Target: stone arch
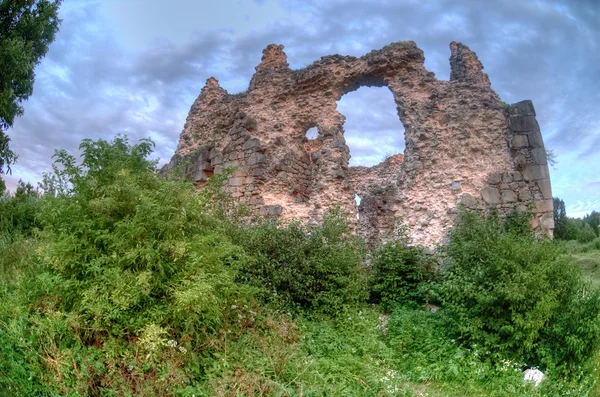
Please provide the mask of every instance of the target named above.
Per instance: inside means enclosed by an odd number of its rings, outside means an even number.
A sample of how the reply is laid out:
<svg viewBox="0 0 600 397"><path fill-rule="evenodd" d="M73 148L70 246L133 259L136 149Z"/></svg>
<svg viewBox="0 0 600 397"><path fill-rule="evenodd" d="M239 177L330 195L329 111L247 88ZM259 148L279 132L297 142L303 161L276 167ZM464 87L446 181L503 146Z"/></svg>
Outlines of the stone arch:
<svg viewBox="0 0 600 397"><path fill-rule="evenodd" d="M344 138L350 151L350 161L349 166L373 166L379 164L389 157L400 154L404 157L405 145L405 129L398 112L398 105L394 99L393 93L384 85L370 85L368 86L361 86L347 92L337 102L337 110L344 116L343 131Z"/></svg>

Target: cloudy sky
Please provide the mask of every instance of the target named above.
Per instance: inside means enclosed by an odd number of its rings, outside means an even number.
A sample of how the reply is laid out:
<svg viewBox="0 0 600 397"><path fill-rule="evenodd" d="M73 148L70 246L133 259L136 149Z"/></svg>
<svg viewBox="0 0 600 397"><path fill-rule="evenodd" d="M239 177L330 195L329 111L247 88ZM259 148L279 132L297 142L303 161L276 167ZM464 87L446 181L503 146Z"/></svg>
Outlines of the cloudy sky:
<svg viewBox="0 0 600 397"><path fill-rule="evenodd" d="M338 54L359 56L395 41L414 40L426 55L425 66L440 79L449 79L449 42L462 41L478 54L497 92L505 102L533 99L547 148L553 150L559 163L551 171L553 194L565 200L568 216L581 216L600 207L600 0L539 1L519 0L322 0L67 0L59 13L63 21L58 36L37 71L34 93L25 104L25 113L9 132L13 148L21 157L6 182L10 188L20 179L36 183L51 166L53 150L62 147L75 153L82 138L109 138L125 132L132 141L149 136L157 143L156 155L166 162L173 154L189 108L208 77L215 76L231 94L245 90L266 45L273 43L284 44L291 68L301 68L324 55ZM403 129L397 117L391 93L384 88L362 88L343 97L338 108L347 118L345 127L353 164L372 165L391 154L403 151Z"/></svg>

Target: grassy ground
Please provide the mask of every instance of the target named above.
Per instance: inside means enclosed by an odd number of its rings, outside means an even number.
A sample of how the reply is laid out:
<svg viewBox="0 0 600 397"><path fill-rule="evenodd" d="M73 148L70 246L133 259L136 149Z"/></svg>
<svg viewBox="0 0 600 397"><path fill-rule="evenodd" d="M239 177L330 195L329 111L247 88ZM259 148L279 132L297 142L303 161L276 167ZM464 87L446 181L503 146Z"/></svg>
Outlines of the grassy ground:
<svg viewBox="0 0 600 397"><path fill-rule="evenodd" d="M590 281L595 285L600 287L600 251L589 251L589 252L577 254L573 254L572 256L574 263L580 267L585 278Z"/></svg>
<svg viewBox="0 0 600 397"><path fill-rule="evenodd" d="M562 242L558 242L559 244L563 244L572 261L581 268L583 276L597 286L600 286L600 238L598 238L593 241L588 243L581 243L574 241Z"/></svg>

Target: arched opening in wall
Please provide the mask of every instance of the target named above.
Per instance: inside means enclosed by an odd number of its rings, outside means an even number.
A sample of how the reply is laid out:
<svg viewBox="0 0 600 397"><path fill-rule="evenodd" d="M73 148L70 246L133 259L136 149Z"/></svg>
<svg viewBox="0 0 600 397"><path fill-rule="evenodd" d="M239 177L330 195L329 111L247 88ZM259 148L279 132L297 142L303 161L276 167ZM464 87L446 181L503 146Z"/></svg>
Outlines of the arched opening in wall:
<svg viewBox="0 0 600 397"><path fill-rule="evenodd" d="M393 95L387 87L360 87L359 89L343 96L338 102L338 111L346 117L344 125L344 137L349 148L351 157L349 162L349 166L372 166L380 163L389 157L405 151L404 128L399 118Z"/></svg>
<svg viewBox="0 0 600 397"><path fill-rule="evenodd" d="M357 194L355 194L355 198L356 208L356 218L359 219L360 219L360 215L359 211L362 198Z"/></svg>

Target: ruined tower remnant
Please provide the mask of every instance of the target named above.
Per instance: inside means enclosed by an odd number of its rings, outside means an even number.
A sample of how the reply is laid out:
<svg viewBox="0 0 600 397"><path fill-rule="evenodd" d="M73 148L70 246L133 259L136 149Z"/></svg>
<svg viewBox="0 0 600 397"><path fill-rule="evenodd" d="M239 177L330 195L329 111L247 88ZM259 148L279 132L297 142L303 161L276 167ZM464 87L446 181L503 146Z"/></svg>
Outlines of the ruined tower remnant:
<svg viewBox="0 0 600 397"><path fill-rule="evenodd" d="M338 205L346 212L356 231L371 241L389 239L399 218L407 225L414 242L431 246L442 241L452 224L460 206L481 210L495 206L502 212L530 207L536 215L531 221L533 227L551 235L553 227L552 196L545 149L531 100L505 105L491 88L489 79L475 53L461 43L451 42L451 81L440 81L424 68L424 54L413 41L394 43L360 57L334 55L324 57L302 70L290 70L282 45L267 46L246 92L231 95L211 76L192 106L182 132L176 153L163 173L185 160L185 172L195 184L201 185L212 175L230 166L237 168L224 189L233 196L263 214L306 222L318 222L328 207ZM392 92L405 133L406 150L403 155L394 155L374 167L349 167L350 152L344 137L344 116L338 112L336 102L345 94L363 86L386 87ZM304 134L312 127L318 127L318 138L309 141ZM356 194L362 199L357 210L355 201Z"/></svg>

